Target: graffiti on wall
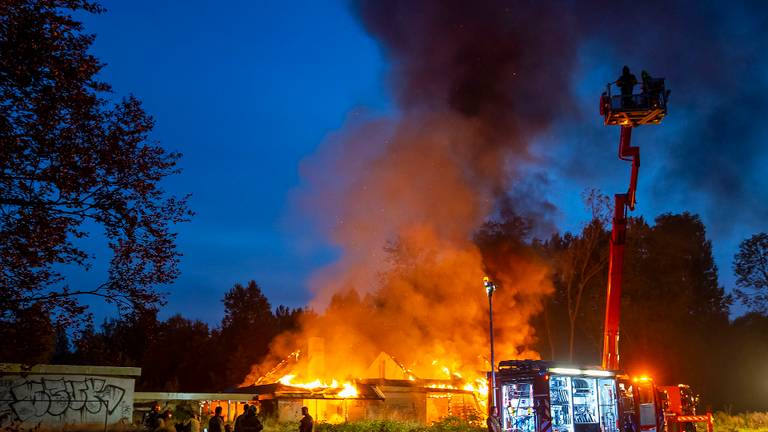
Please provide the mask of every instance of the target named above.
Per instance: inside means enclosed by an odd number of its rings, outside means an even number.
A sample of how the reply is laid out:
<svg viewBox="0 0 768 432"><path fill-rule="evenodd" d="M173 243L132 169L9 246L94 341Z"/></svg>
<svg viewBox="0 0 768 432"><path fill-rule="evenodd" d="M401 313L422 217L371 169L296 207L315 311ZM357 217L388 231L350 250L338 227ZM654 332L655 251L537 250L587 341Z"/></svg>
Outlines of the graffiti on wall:
<svg viewBox="0 0 768 432"><path fill-rule="evenodd" d="M63 422L68 423L103 423L110 419L109 424L131 416L133 389L132 381L128 385L127 380L96 377L71 376L67 377L6 377L0 381L0 427L10 422L37 423Z"/></svg>

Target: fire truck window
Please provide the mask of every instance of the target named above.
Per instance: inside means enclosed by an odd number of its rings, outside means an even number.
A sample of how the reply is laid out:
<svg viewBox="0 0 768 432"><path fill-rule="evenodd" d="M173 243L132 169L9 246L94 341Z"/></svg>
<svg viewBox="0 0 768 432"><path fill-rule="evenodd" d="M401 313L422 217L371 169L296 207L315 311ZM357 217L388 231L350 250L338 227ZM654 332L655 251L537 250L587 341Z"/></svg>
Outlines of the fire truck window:
<svg viewBox="0 0 768 432"><path fill-rule="evenodd" d="M502 386L502 413L503 427L505 431L514 432L535 432L536 418L535 420L532 387L532 383L528 382L519 382L517 383L507 383Z"/></svg>
<svg viewBox="0 0 768 432"><path fill-rule="evenodd" d="M643 404L644 403L654 403L653 391L653 387L648 384L644 385L638 385L637 388L639 396L639 403Z"/></svg>
<svg viewBox="0 0 768 432"><path fill-rule="evenodd" d="M573 411L574 423L576 432L588 432L599 431L598 420L598 409L596 385L596 380L593 378L572 377ZM590 425L580 427L580 425Z"/></svg>
<svg viewBox="0 0 768 432"><path fill-rule="evenodd" d="M571 377L552 375L550 379L550 397L552 420L552 428L554 432L573 432L573 421L571 407Z"/></svg>
<svg viewBox="0 0 768 432"><path fill-rule="evenodd" d="M612 379L598 379L598 394L600 418L603 432L617 432L617 402L615 381Z"/></svg>

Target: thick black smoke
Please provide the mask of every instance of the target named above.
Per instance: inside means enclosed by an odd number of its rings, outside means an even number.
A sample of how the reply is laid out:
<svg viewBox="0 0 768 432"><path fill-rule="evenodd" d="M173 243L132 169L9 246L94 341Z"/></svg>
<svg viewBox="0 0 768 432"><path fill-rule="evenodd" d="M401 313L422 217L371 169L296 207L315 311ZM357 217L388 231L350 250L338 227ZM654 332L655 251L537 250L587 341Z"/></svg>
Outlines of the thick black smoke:
<svg viewBox="0 0 768 432"><path fill-rule="evenodd" d="M595 100L586 108L573 92L585 55L588 62L610 72L603 82L614 80L623 64L631 65L638 76L641 68L666 78L673 91L670 117L663 132L654 133L653 155L660 157L652 163L661 167L654 189L701 213L720 230L735 223L756 224L768 215L768 202L762 189L768 185L761 174L765 159L763 123L768 113L768 64L763 56L768 52L768 4L760 1L638 1L395 0L353 2L353 7L368 32L378 40L393 66L392 83L399 105L406 114L423 110L455 113L480 125L489 139L476 139L473 148L476 155L524 158L536 134L556 124L561 134L549 140L560 144L546 153L559 155L562 174L579 179L600 177L615 139L608 136L595 113L600 87L594 88ZM499 193L514 187L509 175L497 174Z"/></svg>

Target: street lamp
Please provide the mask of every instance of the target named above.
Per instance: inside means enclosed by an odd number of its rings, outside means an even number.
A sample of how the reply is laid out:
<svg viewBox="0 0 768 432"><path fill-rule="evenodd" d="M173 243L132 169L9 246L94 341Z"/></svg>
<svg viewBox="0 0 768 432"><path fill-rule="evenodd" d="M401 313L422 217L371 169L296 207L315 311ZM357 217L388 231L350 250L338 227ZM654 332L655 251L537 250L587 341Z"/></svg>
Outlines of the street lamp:
<svg viewBox="0 0 768 432"><path fill-rule="evenodd" d="M491 375L492 406L496 408L496 388L495 369L494 346L493 317L492 298L497 286L487 276L482 279L488 296L489 304L489 323L490 345Z"/></svg>

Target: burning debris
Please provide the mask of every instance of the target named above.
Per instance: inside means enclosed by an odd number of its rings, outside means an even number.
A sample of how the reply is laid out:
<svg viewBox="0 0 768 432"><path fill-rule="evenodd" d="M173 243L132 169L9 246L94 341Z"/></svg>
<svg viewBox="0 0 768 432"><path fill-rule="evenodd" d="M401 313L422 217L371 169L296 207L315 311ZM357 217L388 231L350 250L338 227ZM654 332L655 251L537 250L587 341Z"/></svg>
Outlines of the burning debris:
<svg viewBox="0 0 768 432"><path fill-rule="evenodd" d="M308 343L312 350L296 351L270 371L242 390L258 394L264 412L281 420L293 419L299 406L308 406L313 417L320 421L335 422L368 419L406 419L430 423L448 416L455 416L470 420L479 419L486 408L487 385L484 379L477 377L474 382L469 382L458 373L444 368L444 378L432 379L421 379L391 356L383 352L379 353L364 373L351 380L310 378L324 375L316 368L324 362L325 354L321 350L325 342L319 338L311 338Z"/></svg>

